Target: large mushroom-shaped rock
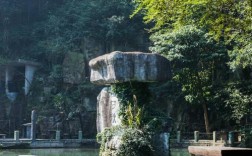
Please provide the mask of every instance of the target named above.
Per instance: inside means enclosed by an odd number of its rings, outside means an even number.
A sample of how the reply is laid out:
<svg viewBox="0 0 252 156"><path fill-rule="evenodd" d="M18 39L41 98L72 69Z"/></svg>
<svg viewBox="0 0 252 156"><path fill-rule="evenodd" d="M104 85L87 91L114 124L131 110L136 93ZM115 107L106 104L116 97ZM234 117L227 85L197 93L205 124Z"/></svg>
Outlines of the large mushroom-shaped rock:
<svg viewBox="0 0 252 156"><path fill-rule="evenodd" d="M91 67L91 73L90 82L101 85L118 83L131 81L146 82L164 81L171 78L170 63L166 58L158 54L153 53L131 52L124 52L116 51L111 53L103 55L91 60L88 65Z"/></svg>

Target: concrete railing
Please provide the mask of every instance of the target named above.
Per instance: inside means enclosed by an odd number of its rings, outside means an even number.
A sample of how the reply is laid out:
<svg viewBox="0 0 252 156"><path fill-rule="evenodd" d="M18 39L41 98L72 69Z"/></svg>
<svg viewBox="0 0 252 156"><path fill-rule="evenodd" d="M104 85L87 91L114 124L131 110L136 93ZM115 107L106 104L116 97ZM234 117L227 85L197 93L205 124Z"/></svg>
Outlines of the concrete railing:
<svg viewBox="0 0 252 156"><path fill-rule="evenodd" d="M204 143L208 145L210 144L212 145L216 145L221 143L223 144L227 144L232 146L235 142L237 142L241 141L241 136L239 136L238 137L237 132L231 132L225 133L214 131L211 133L205 133L197 131L192 132L188 133L184 133L180 131L177 131L175 135L173 134L173 137L171 137L171 143L175 143L179 144L188 143L192 144L195 143L195 144L200 143ZM23 141L28 140L26 141L32 140L31 138L25 139L21 139L20 136L20 132L16 130L15 132L14 130L14 134L13 138L4 138L0 139L0 142L12 141L17 142ZM69 140L74 140L80 142L83 140L84 140L83 137L82 131L79 131L78 134L78 138L76 139L62 139L61 136L61 131L57 130L55 134L55 138L53 139L54 141ZM34 140L52 140L50 139L41 139L37 138Z"/></svg>
<svg viewBox="0 0 252 156"><path fill-rule="evenodd" d="M182 131L177 131L175 135L174 133L173 136L171 139L173 143L181 144L186 143L195 144L199 144L214 145L212 146L218 145L222 145L227 144L232 146L233 144L241 141L241 136L237 134L239 133L237 132L220 132L214 131L211 133L205 133L197 131L186 133L180 132Z"/></svg>
<svg viewBox="0 0 252 156"><path fill-rule="evenodd" d="M32 140L32 138L20 138L20 131L16 130L15 130L13 134L14 134L13 137L14 138L8 138L7 139L6 134L0 134L1 136L0 141L9 140L17 141L17 143L20 139L27 140ZM59 130L57 130L55 134L54 140L58 141L62 140L61 135L61 131ZM81 141L83 140L83 136L82 131L78 131L78 138L74 139L72 139L73 140L77 140ZM45 139L35 138L36 141L36 139L39 140L53 140L51 139ZM71 139L63 139L66 140L71 140Z"/></svg>

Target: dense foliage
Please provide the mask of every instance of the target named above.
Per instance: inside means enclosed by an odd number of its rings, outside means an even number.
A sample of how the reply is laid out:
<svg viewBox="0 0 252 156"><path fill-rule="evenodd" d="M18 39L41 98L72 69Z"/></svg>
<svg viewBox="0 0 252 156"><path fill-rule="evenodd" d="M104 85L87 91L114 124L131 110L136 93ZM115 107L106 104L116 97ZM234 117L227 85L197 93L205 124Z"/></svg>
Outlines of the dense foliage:
<svg viewBox="0 0 252 156"><path fill-rule="evenodd" d="M170 118L159 108L154 108L156 103L156 102L152 100L157 100L152 98L150 88L148 83L131 82L127 82L125 83L121 83L112 85L112 93L116 95L117 99L118 98L121 105L120 106L119 115L122 120L122 124L125 126L138 128L142 128L148 125L150 130L152 131L161 132L165 131L167 132L168 131L163 124L170 124ZM154 128L151 126L155 125Z"/></svg>
<svg viewBox="0 0 252 156"><path fill-rule="evenodd" d="M0 64L4 64L8 61L14 61L22 59L39 62L41 65L34 79L32 86L31 91L26 98L27 105L26 112L26 120L29 120L31 110L36 108L41 115L48 116L58 113L64 114L64 121L75 120L79 121L82 129L86 122L83 118L89 119L86 114L90 114L95 117L95 100L100 88L93 85L88 81L89 75L88 61L97 56L115 50L129 51L134 50L142 50L147 49L148 41L148 35L144 29L145 26L141 20L140 16L133 19L129 17L134 8L132 3L128 0L113 1L101 0L98 1L94 0L55 0L51 1L45 0L38 0L34 1L28 0L21 1L11 0L1 0L0 5ZM84 70L82 75L82 82L74 83L65 81L66 77L65 67L64 65L66 56L72 55L78 55L77 59L82 59L83 64L73 65L71 71L75 71ZM0 76L0 80L4 82L4 77ZM79 61L72 61L73 64ZM96 132L94 128L93 135ZM95 124L91 126L95 128Z"/></svg>
<svg viewBox="0 0 252 156"><path fill-rule="evenodd" d="M178 1L166 0L134 0L136 7L133 17L138 13L142 13L144 16L143 20L147 23L155 24L151 30L153 46L149 50L162 54L172 61L174 76L173 80L164 84L162 87L157 87L156 91L160 94L164 94L164 88L169 87L173 87L175 92L169 92L174 97L166 96L163 100L169 99L172 102L200 104L203 106L206 130L208 131L213 128L217 128L215 124L206 123L207 115L213 121L219 120L228 121L230 124L224 124L226 128L230 128L234 120L244 120L246 117L246 123L250 115L251 101L250 102L251 93L249 89L251 85L251 45L252 41L251 34L251 23L251 10L252 8L251 1L247 0L238 1L228 0L213 1L211 0L182 0ZM175 85L181 90L174 89ZM183 97L185 101L180 98Z"/></svg>
<svg viewBox="0 0 252 156"><path fill-rule="evenodd" d="M169 0L135 0L137 7L135 13L142 11L145 15L144 19L147 22L154 22L155 24L154 29L177 29L183 26L190 24L194 24L198 27L205 29L217 40L224 40L230 51L230 56L232 57L231 62L232 67L236 67L240 65L244 67L251 66L251 61L249 56L251 56L251 45L252 33L251 20L252 4L250 0L243 0L239 1L229 0L221 0L217 1L207 0L181 0L177 1Z"/></svg>
<svg viewBox="0 0 252 156"><path fill-rule="evenodd" d="M168 58L171 62L173 73L173 80L160 84L154 84L149 87L150 93L146 84L120 84L112 87L115 93L120 97L123 107L121 114L124 118L125 125L142 127L138 117L143 111L149 112L144 115L146 123L151 122L154 127L159 125L169 115L174 118L175 122L178 126L174 126L174 130L203 130L198 126L192 127L193 123L204 124L207 131L213 130L232 129L238 125L251 124L252 66L252 5L251 0L220 0L216 1L210 0L137 0L121 0L50 0L0 0L0 66L11 60L24 59L40 62L41 66L34 78L31 91L25 100L28 104L27 112L36 109L47 116L53 112L63 112L65 122L76 118L83 124L83 112L90 113L91 108L87 105L88 101L86 97L95 100L99 90L88 82L89 74L88 61L97 56L114 50L131 51L135 50L145 51L149 48L153 52L158 53ZM85 77L81 83L66 83L63 64L65 56L70 53L77 53L82 55L85 66L83 77ZM154 99L150 102L152 106L149 111L147 107L142 108L149 100L151 93ZM2 97L3 106L10 105L6 97ZM153 44L149 47L148 35ZM161 112L152 108L161 108ZM1 74L0 81L5 80ZM26 113L28 120L31 114ZM246 140L252 140L248 136ZM151 120L158 116L162 117ZM143 21L149 24L144 25Z"/></svg>
<svg viewBox="0 0 252 156"><path fill-rule="evenodd" d="M164 33L162 34L159 32L153 35L151 38L154 44L150 49L154 52L157 52L164 55L171 61L173 69L174 75L173 79L181 84L181 90L184 94L185 100L190 103L203 106L204 113L204 117L207 131L210 132L209 126L207 106L211 98L212 93L214 85L217 83L216 79L218 79L220 84L221 78L215 76L216 70L222 66L225 66L225 59L226 55L225 48L212 40L206 33L192 26L186 26L182 27L176 31L169 33Z"/></svg>
<svg viewBox="0 0 252 156"><path fill-rule="evenodd" d="M112 1L109 2L105 0L97 1L91 0L85 1L78 0L74 1L66 1L63 6L57 9L53 14L49 14L46 23L41 23L45 25L37 29L36 33L44 32L44 37L46 38L41 38L38 44L45 52L45 55L52 55L51 57L55 58L59 57L62 53L66 53L70 51L75 52L85 52L85 40L91 39L102 45L102 50L105 52L109 52L115 50L129 50L133 48L136 49L141 48L141 45L137 44L139 38L133 37L136 35L140 36L144 36L143 28L143 24L137 20L138 18L131 20L129 18L130 13L132 12L133 6L128 0Z"/></svg>
<svg viewBox="0 0 252 156"><path fill-rule="evenodd" d="M114 127L105 129L103 132L98 134L97 139L98 141L101 145L100 151L100 155L110 156L112 153L119 156L126 156L124 155L131 156L146 156L146 155L150 156L154 155L154 151L151 143L152 135L152 134L144 129L139 129L135 127L129 128L131 127L122 127L118 126L120 127ZM119 147L117 151L113 151L109 148L108 147L110 143L108 142L114 139L120 139L120 144L115 145Z"/></svg>
<svg viewBox="0 0 252 156"><path fill-rule="evenodd" d="M109 155L114 154L119 156L123 156L127 155L131 156L158 155L159 152L156 146L158 146L163 143L154 136L159 136L161 133L168 132L167 125L167 117L161 113L155 113L155 111L152 107L151 103L151 99L149 96L149 88L147 83L130 82L128 83L124 83L114 84L112 87L112 93L119 99L120 103L120 107L119 116L122 120L122 125L118 126L107 128L97 135L97 139L101 144L100 155ZM116 143L116 147L111 146Z"/></svg>
<svg viewBox="0 0 252 156"><path fill-rule="evenodd" d="M140 119L135 119L131 118L135 115L132 116L131 112L135 113L133 114L139 114L139 116L143 110L144 112L145 107L149 107L148 106L150 102L150 94L149 90L148 85L147 83L129 82L130 83L124 83L116 84L112 85L112 91L118 98L121 104L119 114L120 115L122 119L122 123L126 125L129 125L129 123L134 123L131 121L139 121L138 125L140 125Z"/></svg>
<svg viewBox="0 0 252 156"><path fill-rule="evenodd" d="M145 132L135 128L131 129L126 129L122 137L122 143L119 149L117 155L120 156L126 156L124 155L133 156L146 156L146 155L150 156L154 155L154 152L151 145L151 135Z"/></svg>

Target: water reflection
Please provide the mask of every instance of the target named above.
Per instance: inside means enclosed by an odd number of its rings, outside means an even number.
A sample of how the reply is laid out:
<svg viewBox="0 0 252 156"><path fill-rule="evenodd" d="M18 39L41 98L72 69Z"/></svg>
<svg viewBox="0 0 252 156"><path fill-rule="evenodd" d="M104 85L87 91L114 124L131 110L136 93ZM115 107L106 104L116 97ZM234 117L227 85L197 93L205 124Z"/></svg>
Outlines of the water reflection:
<svg viewBox="0 0 252 156"><path fill-rule="evenodd" d="M98 149L17 149L13 150L1 150L0 152L0 156L9 156L26 155L45 156L98 156L99 154L99 153Z"/></svg>
<svg viewBox="0 0 252 156"><path fill-rule="evenodd" d="M98 156L99 154L99 150L97 149L15 149L11 150L0 150L0 156L11 156L26 155L45 156ZM171 156L189 156L187 149L171 149Z"/></svg>
<svg viewBox="0 0 252 156"><path fill-rule="evenodd" d="M171 156L190 156L190 155L187 149L171 149Z"/></svg>

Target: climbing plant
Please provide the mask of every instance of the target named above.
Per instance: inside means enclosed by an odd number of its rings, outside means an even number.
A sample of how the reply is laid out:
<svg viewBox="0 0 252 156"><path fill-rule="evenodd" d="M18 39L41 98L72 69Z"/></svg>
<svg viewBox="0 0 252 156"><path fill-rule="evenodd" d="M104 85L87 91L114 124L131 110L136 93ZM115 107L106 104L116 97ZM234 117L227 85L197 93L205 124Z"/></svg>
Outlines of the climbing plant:
<svg viewBox="0 0 252 156"><path fill-rule="evenodd" d="M97 135L97 139L100 144L101 142L100 155L110 156L112 152L113 153L118 156L143 156L147 155L150 156L155 155L155 149L153 143L153 139L155 135L164 132L166 123L166 121L163 114L151 108L151 96L148 83L136 82L126 82L112 85L111 89L113 94L119 99L120 105L119 116L122 120L122 124L118 126L107 128ZM108 142L119 139L120 143L118 146L116 151L113 151L108 147L110 143Z"/></svg>
<svg viewBox="0 0 252 156"><path fill-rule="evenodd" d="M120 104L119 116L122 118L122 123L125 125L129 126L133 124L140 126L141 122L139 118L142 116L143 118L143 112L145 108L150 102L150 92L148 88L148 84L147 83L133 82L127 82L125 83L121 83L112 85L112 92L118 97Z"/></svg>
<svg viewBox="0 0 252 156"><path fill-rule="evenodd" d="M156 125L155 131L160 131L164 130L165 124L171 124L171 119L165 113L160 110L153 107L153 103L151 94L148 83L138 82L125 82L127 83L123 83L115 84L111 86L112 90L112 94L113 92L119 100L120 104L119 116L120 116L122 120L122 124L129 127L137 127L142 128L147 125L148 125L150 128L152 124L156 124L155 127ZM163 124L164 127L160 126ZM154 121L153 119L155 119L155 123Z"/></svg>

